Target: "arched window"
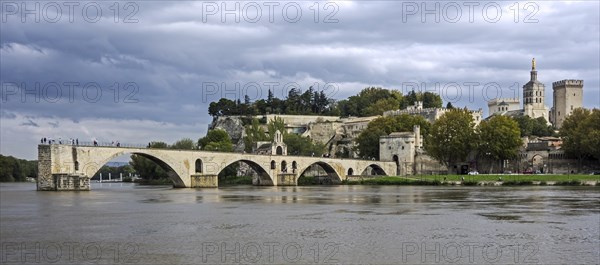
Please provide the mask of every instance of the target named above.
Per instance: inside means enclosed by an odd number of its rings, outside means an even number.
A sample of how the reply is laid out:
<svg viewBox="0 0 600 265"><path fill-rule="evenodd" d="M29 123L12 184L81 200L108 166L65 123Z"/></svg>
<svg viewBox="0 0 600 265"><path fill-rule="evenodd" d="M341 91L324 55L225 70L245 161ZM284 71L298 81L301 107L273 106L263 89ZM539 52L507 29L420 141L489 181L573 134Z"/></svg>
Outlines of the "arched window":
<svg viewBox="0 0 600 265"><path fill-rule="evenodd" d="M276 169L276 163L273 159L273 161L271 161L271 167L270 168L272 169Z"/></svg>
<svg viewBox="0 0 600 265"><path fill-rule="evenodd" d="M197 159L195 163L195 172L198 173L202 173L203 171L203 166L202 161L201 159Z"/></svg>
<svg viewBox="0 0 600 265"><path fill-rule="evenodd" d="M281 170L283 173L287 173L287 163L285 160L281 162Z"/></svg>
<svg viewBox="0 0 600 265"><path fill-rule="evenodd" d="M353 169L351 168L349 168L347 174L348 175L353 175Z"/></svg>
<svg viewBox="0 0 600 265"><path fill-rule="evenodd" d="M76 172L77 171L79 170L79 162L77 161L75 161L74 167Z"/></svg>
<svg viewBox="0 0 600 265"><path fill-rule="evenodd" d="M282 155L283 153L283 148L281 146L277 146L276 151L276 155Z"/></svg>

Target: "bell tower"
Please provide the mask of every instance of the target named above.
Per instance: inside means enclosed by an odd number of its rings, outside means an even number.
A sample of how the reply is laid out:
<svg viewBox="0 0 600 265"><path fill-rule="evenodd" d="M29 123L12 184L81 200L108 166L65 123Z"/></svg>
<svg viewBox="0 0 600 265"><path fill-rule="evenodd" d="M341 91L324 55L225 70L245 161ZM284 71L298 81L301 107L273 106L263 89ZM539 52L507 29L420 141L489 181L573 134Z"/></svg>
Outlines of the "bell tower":
<svg viewBox="0 0 600 265"><path fill-rule="evenodd" d="M532 64L530 74L530 81L523 86L523 99L524 101L523 106L524 114L534 119L540 117L545 118L547 122L549 113L548 108L544 105L545 101L545 85L538 81L535 58L532 58Z"/></svg>

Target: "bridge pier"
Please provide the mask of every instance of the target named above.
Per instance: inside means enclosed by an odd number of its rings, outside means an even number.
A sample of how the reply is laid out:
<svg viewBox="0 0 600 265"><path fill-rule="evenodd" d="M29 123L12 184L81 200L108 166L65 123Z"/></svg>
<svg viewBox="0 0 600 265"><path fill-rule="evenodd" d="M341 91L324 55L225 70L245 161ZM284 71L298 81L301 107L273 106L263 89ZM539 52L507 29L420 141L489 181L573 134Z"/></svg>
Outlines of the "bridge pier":
<svg viewBox="0 0 600 265"><path fill-rule="evenodd" d="M217 188L218 186L218 175L210 174L211 175L199 174L194 174L190 176L191 178L191 184L190 188Z"/></svg>
<svg viewBox="0 0 600 265"><path fill-rule="evenodd" d="M293 173L279 173L281 174L277 174L278 180L278 186L297 186L297 174Z"/></svg>
<svg viewBox="0 0 600 265"><path fill-rule="evenodd" d="M59 191L90 191L90 178L86 176L77 174L67 174L61 173L59 174L52 174L54 182L54 190Z"/></svg>

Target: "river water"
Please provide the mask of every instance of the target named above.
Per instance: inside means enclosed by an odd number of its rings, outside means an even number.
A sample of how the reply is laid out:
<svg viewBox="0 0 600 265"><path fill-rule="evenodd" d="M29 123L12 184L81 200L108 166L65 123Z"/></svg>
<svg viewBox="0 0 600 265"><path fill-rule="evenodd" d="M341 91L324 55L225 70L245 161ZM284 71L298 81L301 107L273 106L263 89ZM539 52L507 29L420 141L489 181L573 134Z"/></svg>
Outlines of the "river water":
<svg viewBox="0 0 600 265"><path fill-rule="evenodd" d="M600 187L556 187L548 186L500 187L370 186L255 187L251 186L226 187L217 189L175 189L165 186L139 186L127 183L94 183L90 192L36 192L34 184L0 184L0 241L2 245L0 264L42 263L71 264L233 264L243 263L270 264L450 264L596 264L600 263Z"/></svg>

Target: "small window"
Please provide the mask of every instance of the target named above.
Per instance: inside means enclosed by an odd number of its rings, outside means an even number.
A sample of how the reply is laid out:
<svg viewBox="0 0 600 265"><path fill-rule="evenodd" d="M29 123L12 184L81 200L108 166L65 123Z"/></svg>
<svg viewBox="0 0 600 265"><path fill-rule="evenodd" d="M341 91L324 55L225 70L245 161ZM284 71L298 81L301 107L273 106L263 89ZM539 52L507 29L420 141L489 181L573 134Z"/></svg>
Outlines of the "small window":
<svg viewBox="0 0 600 265"><path fill-rule="evenodd" d="M404 150L404 146L403 145L401 149Z"/></svg>
<svg viewBox="0 0 600 265"><path fill-rule="evenodd" d="M571 110L573 110L573 105L571 105Z"/></svg>

